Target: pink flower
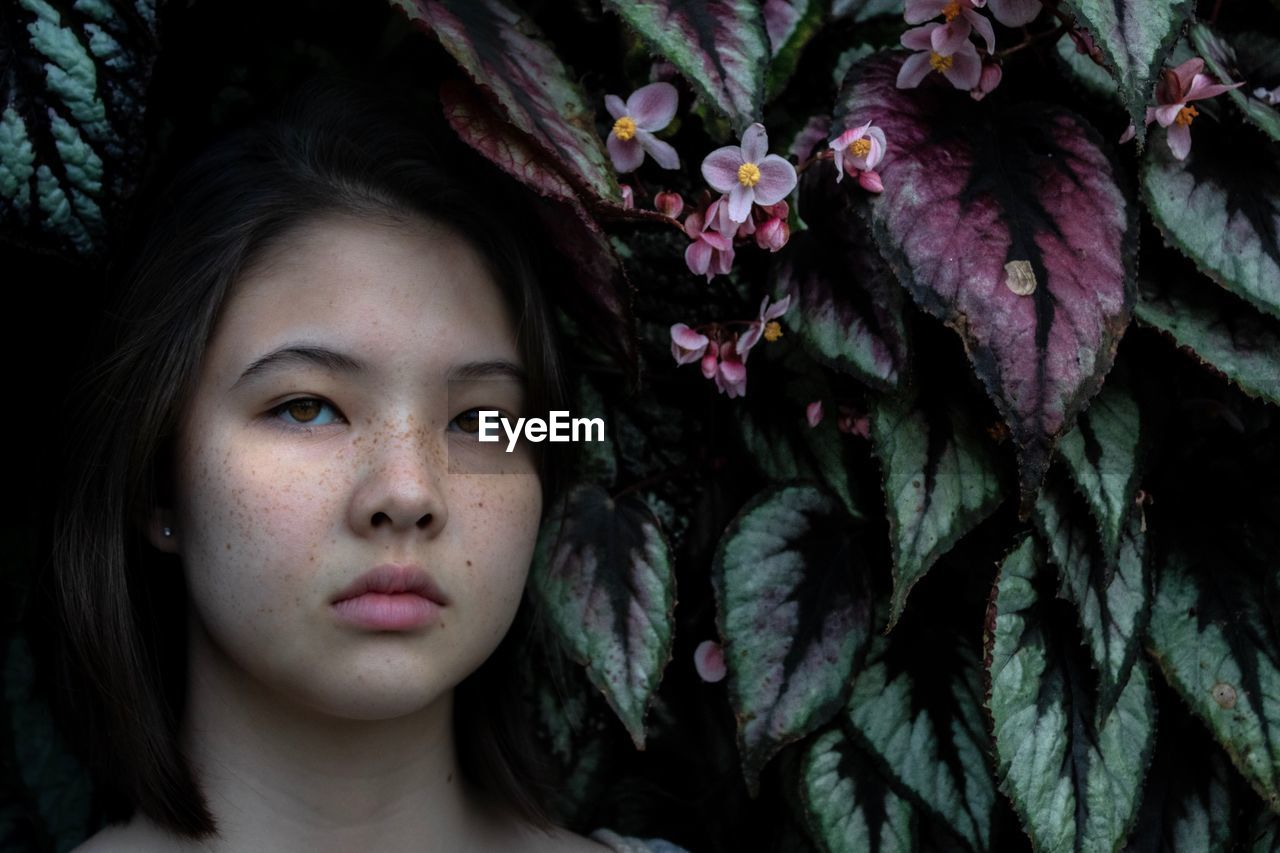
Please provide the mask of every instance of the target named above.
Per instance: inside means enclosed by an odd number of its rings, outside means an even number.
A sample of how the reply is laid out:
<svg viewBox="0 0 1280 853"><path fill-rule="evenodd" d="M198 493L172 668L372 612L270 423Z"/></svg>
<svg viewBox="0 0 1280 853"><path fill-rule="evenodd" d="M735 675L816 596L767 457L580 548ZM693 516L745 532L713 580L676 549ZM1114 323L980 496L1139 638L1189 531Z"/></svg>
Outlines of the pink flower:
<svg viewBox="0 0 1280 853"><path fill-rule="evenodd" d="M695 668L700 678L707 683L715 683L721 681L725 676L727 671L721 646L713 640L705 640L696 647L694 654L694 660Z"/></svg>
<svg viewBox="0 0 1280 853"><path fill-rule="evenodd" d="M734 222L742 222L749 216L752 204L771 205L785 198L796 187L797 177L794 167L779 155L767 154L768 142L766 130L762 124L754 123L744 132L740 146L724 146L710 153L702 162L701 171L708 184L716 190L729 195L728 216Z"/></svg>
<svg viewBox="0 0 1280 853"><path fill-rule="evenodd" d="M860 172L874 170L883 157L888 146L883 131L869 121L865 124L845 131L833 141L829 143L829 148L836 152L835 161L837 172L837 183L842 180L846 168L856 175Z"/></svg>
<svg viewBox="0 0 1280 853"><path fill-rule="evenodd" d="M1147 107L1145 122L1148 126L1153 120L1167 129L1167 142L1171 151L1178 160L1186 159L1191 146L1190 125L1199 112L1193 107L1187 106L1188 102L1213 97L1243 85L1243 81L1228 85L1213 83L1212 78L1202 73L1204 60L1196 56L1173 69L1164 69L1155 89L1157 107ZM1119 141L1123 143L1134 137L1136 131L1132 122Z"/></svg>
<svg viewBox="0 0 1280 853"><path fill-rule="evenodd" d="M810 427L815 427L820 423L824 415L822 400L815 400L807 405L806 410L806 420Z"/></svg>
<svg viewBox="0 0 1280 853"><path fill-rule="evenodd" d="M762 221L754 225L754 237L758 246L771 252L777 252L786 245L790 236L790 230L788 222L789 207L784 200L768 207L755 207L752 213L760 215ZM747 221L752 221L750 216Z"/></svg>
<svg viewBox="0 0 1280 853"><path fill-rule="evenodd" d="M678 192L667 191L657 193L654 199L654 205L656 210L663 214L672 218L678 218L683 210L684 205L684 201L682 197Z"/></svg>
<svg viewBox="0 0 1280 853"><path fill-rule="evenodd" d="M975 10L986 5L986 0L907 0L905 7L905 20L912 24L919 24L941 15L945 16L945 23L931 34L933 50L944 55L950 55L968 38L972 30L976 29L985 42L988 53L993 53L995 49L994 34L990 21Z"/></svg>
<svg viewBox="0 0 1280 853"><path fill-rule="evenodd" d="M701 360L710 342L706 336L695 331L684 323L677 323L671 326L670 332L672 340L672 354L678 366Z"/></svg>
<svg viewBox="0 0 1280 853"><path fill-rule="evenodd" d="M753 321L747 331L739 338L736 348L744 363L750 351L758 341L762 335L769 341L773 341L781 336L780 325L773 320L781 316L788 310L791 298L790 294L770 307L768 295L761 302L757 320Z"/></svg>
<svg viewBox="0 0 1280 853"><path fill-rule="evenodd" d="M605 100L607 109L615 121L607 140L607 148L614 166L619 173L632 172L641 165L647 152L663 169L679 169L679 156L671 145L655 137L654 133L665 128L674 117L678 103L677 89L669 83L659 82L646 85L632 93L625 103L617 95L608 95Z"/></svg>
<svg viewBox="0 0 1280 853"><path fill-rule="evenodd" d="M736 351L736 341L732 340L719 345L717 354L718 360L713 378L719 391L726 394L730 399L745 395L746 385L746 371L743 357ZM704 356L703 367L705 376L706 360Z"/></svg>
<svg viewBox="0 0 1280 853"><path fill-rule="evenodd" d="M956 89L970 90L979 83L981 72L981 62L972 43L966 39L954 47L944 43L943 48L952 48L944 53L934 46L933 33L942 29L943 25L936 22L908 30L901 37L901 44L919 52L907 58L900 69L896 84L898 88L916 88L932 69L941 72Z"/></svg>
<svg viewBox="0 0 1280 853"><path fill-rule="evenodd" d="M688 216L684 223L684 230L693 241L686 250L685 257L686 263L691 272L698 275L706 275L708 282L717 274L729 274L734 258L734 250L731 236L726 236L715 230L713 226L704 227L704 219L702 214L695 212Z"/></svg>
<svg viewBox="0 0 1280 853"><path fill-rule="evenodd" d="M623 209L629 210L634 208L634 192L631 186L626 184L620 184L620 188L622 197L622 203Z"/></svg>
<svg viewBox="0 0 1280 853"><path fill-rule="evenodd" d="M975 100L981 100L998 86L1002 78L1002 70L1000 64L984 59L978 84L970 92L970 96Z"/></svg>
<svg viewBox="0 0 1280 853"><path fill-rule="evenodd" d="M883 185L877 172L873 170L867 170L859 173L858 178L859 183L865 190L875 193L879 193L883 191Z"/></svg>
<svg viewBox="0 0 1280 853"><path fill-rule="evenodd" d="M1042 8L1041 0L990 0L988 7L997 21L1007 27L1018 27L1032 22L1039 14Z"/></svg>

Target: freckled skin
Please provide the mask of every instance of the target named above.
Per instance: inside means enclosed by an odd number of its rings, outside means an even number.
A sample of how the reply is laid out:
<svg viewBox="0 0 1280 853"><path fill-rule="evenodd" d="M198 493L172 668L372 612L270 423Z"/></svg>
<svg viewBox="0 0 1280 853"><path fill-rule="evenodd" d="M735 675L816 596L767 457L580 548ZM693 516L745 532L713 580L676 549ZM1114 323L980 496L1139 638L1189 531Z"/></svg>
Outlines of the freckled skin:
<svg viewBox="0 0 1280 853"><path fill-rule="evenodd" d="M520 364L510 312L474 250L442 228L418 222L407 231L346 219L330 219L314 225L238 282L211 341L193 401L181 419L174 542L189 583L193 617L210 641L206 651L194 650L192 666L202 666L201 654L225 655L235 672L313 710L350 719L384 719L418 711L451 689L491 655L512 622L527 578L541 507L540 486L530 458L518 450L501 462L516 475L471 474L449 469L450 454L476 453L475 437L449 422L483 398L459 407L451 403L445 374L452 363L503 358ZM370 632L339 623L329 607L334 595L367 569L388 561L423 565L451 600L440 623L412 632ZM369 376L345 376L311 367L294 367L234 392L229 388L252 360L287 342L326 344L370 364ZM327 407L267 414L283 401L319 397ZM308 417L317 423L310 434L296 428Z"/></svg>

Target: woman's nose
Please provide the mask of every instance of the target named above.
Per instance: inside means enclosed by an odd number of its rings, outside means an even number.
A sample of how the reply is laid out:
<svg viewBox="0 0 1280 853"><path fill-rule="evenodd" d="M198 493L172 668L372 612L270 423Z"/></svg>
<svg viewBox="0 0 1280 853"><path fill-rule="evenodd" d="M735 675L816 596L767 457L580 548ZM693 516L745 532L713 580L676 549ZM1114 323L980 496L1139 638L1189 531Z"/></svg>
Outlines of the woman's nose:
<svg viewBox="0 0 1280 853"><path fill-rule="evenodd" d="M355 529L368 533L422 530L434 535L447 523L447 447L444 441L433 441L430 429L418 423L408 424L380 431L372 436L363 456L362 476L352 500L352 523Z"/></svg>

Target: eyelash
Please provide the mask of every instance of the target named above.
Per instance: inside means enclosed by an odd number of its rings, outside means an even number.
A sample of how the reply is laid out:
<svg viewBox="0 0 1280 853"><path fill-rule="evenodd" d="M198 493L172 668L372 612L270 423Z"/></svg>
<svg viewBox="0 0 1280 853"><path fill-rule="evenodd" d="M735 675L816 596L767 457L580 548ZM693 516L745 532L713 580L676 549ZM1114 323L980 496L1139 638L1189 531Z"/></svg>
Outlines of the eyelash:
<svg viewBox="0 0 1280 853"><path fill-rule="evenodd" d="M322 407L327 407L332 410L345 421L345 417L339 413L337 407L323 398L313 397L299 397L285 401L270 409L267 414L274 420L278 422L282 429L289 431L310 433L330 424L315 426L306 423L290 424L286 422L279 422L279 418L290 408L301 403L317 403ZM477 406L466 410L450 421L451 425L464 416L488 407L481 407ZM504 417L508 414L504 411L499 410ZM466 431L461 431L465 434L473 434Z"/></svg>

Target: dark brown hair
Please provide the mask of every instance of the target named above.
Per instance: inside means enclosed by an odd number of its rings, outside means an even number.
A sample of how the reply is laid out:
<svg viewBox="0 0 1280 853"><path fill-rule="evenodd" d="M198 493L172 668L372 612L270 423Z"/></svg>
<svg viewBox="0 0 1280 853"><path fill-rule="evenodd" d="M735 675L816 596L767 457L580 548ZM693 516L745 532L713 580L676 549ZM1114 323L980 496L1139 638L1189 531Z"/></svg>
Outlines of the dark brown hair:
<svg viewBox="0 0 1280 853"><path fill-rule="evenodd" d="M178 728L185 700L186 640L183 609L162 606L187 597L182 572L158 570L177 558L152 548L143 533L152 507L171 505L170 458L181 411L193 390L204 351L232 285L251 263L319 216L336 214L394 222L415 216L446 225L477 248L513 308L519 349L529 376L530 414L564 408L564 385L548 308L538 286L539 257L527 224L533 218L509 181L483 171L468 150L438 154L451 140L424 122L422 108L337 77L307 82L271 114L219 138L184 165L145 208L150 211L122 250L121 299L110 317L114 331L103 343L106 354L68 396L67 416L74 420L51 560L38 597L52 654L55 711L98 782L108 818L118 819L134 808L182 837L201 838L217 832L216 823L180 747ZM541 829L551 830L550 786L515 692L515 652L541 624L527 587L514 623L495 653L456 689L455 728L461 766L469 779ZM557 493L560 454L554 445L537 449L546 515Z"/></svg>

